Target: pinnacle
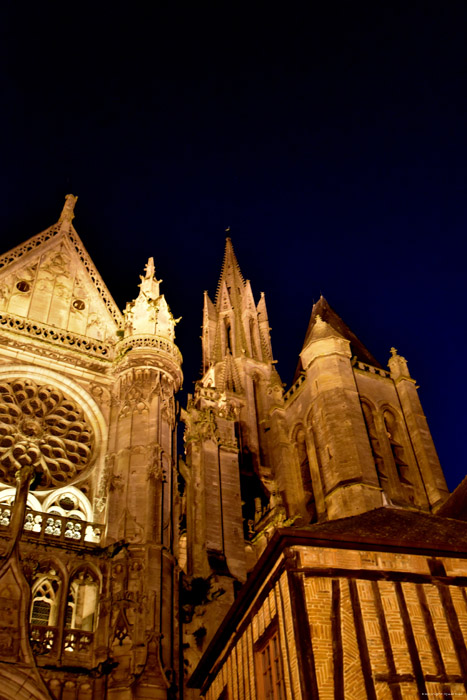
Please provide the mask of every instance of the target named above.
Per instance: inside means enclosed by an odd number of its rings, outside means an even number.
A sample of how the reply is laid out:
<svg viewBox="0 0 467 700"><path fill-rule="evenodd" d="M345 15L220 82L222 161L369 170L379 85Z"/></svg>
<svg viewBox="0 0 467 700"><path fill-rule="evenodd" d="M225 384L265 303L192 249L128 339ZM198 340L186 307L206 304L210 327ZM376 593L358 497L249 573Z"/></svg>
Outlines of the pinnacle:
<svg viewBox="0 0 467 700"><path fill-rule="evenodd" d="M62 224L66 223L70 224L74 217L74 208L78 197L71 194L67 194L65 198L65 202L59 219L59 223Z"/></svg>
<svg viewBox="0 0 467 700"><path fill-rule="evenodd" d="M145 278L148 279L155 277L155 271L154 258L150 257L144 269L145 273L146 273Z"/></svg>
<svg viewBox="0 0 467 700"><path fill-rule="evenodd" d="M226 241L223 263L222 264L221 273L217 289L215 301L217 305L220 295L220 290L223 282L225 281L228 288L241 292L245 284L232 244L231 238L227 236Z"/></svg>

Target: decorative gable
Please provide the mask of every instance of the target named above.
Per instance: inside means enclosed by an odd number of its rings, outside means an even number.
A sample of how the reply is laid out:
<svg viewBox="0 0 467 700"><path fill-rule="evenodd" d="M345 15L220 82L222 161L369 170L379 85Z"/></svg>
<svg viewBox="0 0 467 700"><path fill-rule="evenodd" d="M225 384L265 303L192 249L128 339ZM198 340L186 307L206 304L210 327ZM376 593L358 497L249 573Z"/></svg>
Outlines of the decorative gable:
<svg viewBox="0 0 467 700"><path fill-rule="evenodd" d="M0 313L8 317L26 319L91 339L112 343L116 341L116 331L121 320L121 314L91 260L71 223L72 209L70 212L69 195L59 223L0 257Z"/></svg>

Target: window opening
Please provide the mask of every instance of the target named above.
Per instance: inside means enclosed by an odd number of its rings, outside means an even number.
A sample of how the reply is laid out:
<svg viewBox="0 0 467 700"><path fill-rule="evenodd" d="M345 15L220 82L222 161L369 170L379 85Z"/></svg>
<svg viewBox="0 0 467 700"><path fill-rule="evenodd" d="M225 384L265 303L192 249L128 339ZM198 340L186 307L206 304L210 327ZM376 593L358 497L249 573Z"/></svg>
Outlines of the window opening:
<svg viewBox="0 0 467 700"><path fill-rule="evenodd" d="M260 688L259 697L265 700L285 700L282 670L281 655L278 635L277 630L257 652L258 662L258 672Z"/></svg>
<svg viewBox="0 0 467 700"><path fill-rule="evenodd" d="M40 581L33 592L33 598L30 619L32 625L49 626L55 626L57 621L58 609L58 594L60 583L58 579L51 579L47 578Z"/></svg>
<svg viewBox="0 0 467 700"><path fill-rule="evenodd" d="M91 632L94 630L97 607L98 593L98 584L88 571L81 571L71 580L67 601L65 625L66 629L76 629Z"/></svg>

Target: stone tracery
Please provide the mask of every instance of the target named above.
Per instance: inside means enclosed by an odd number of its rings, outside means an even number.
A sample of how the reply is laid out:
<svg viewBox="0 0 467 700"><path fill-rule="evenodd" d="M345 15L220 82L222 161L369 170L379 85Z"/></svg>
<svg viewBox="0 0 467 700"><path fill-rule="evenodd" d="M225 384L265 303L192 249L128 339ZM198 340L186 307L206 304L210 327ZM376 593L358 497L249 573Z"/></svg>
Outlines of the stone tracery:
<svg viewBox="0 0 467 700"><path fill-rule="evenodd" d="M23 467L29 467L42 476L38 488L46 489L70 483L89 466L93 454L94 438L93 432L79 405L60 390L50 385L40 385L30 379L17 378L0 382L0 480L11 485L15 483L15 473Z"/></svg>

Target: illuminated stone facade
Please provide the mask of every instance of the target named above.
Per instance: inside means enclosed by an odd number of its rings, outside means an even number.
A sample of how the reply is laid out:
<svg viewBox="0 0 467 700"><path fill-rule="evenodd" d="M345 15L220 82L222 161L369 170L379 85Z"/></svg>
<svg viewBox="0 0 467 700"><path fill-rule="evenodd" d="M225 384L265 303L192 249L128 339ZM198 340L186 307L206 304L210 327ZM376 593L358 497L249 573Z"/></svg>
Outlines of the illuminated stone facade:
<svg viewBox="0 0 467 700"><path fill-rule="evenodd" d="M215 302L205 294L202 339L203 372L183 410L175 400L182 381L181 355L175 343L175 323L150 257L134 299L119 311L72 225L76 198L69 194L57 224L0 257L0 697L69 700L176 698L238 699L411 698L450 691L464 698L467 679L466 539L462 488L450 498L406 359L392 349L388 370L382 368L323 298L314 306L292 388L285 392L274 362L264 294L256 304L249 281L245 281L228 238ZM185 456L177 460L177 429L184 425Z"/></svg>

